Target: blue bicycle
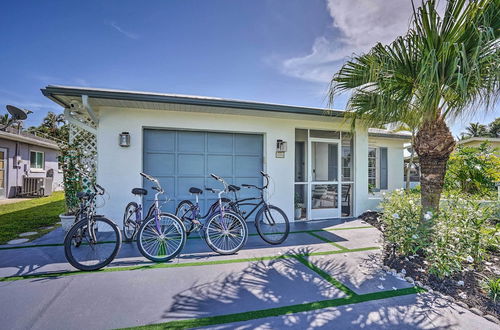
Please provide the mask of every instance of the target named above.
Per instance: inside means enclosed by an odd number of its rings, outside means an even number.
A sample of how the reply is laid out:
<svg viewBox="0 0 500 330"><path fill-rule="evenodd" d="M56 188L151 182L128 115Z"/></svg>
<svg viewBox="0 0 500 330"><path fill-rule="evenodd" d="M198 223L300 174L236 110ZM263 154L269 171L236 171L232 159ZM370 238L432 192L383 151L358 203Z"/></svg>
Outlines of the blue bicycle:
<svg viewBox="0 0 500 330"><path fill-rule="evenodd" d="M176 214L183 222L185 227L189 228L188 232L195 231L201 231L206 244L214 251L222 255L233 254L240 250L246 242L248 237L248 229L244 219L238 214L230 210L227 205L228 199L221 196L230 192L229 185L220 177L211 173L212 178L216 179L224 185L224 189L205 188L205 190L218 194L218 199L209 209L205 215L201 214L198 197L204 192L201 189L192 187L188 191L196 196L196 200L194 204L188 200L181 201L176 210ZM201 221L204 221L203 225Z"/></svg>

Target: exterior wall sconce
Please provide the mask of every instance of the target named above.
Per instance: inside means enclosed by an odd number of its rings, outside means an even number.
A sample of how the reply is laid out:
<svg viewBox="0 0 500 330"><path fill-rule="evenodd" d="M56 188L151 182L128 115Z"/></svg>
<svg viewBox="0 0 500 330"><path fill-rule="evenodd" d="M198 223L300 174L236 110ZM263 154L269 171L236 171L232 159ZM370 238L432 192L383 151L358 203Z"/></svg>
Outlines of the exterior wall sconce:
<svg viewBox="0 0 500 330"><path fill-rule="evenodd" d="M287 150L287 142L280 139L278 139L276 143L276 158L285 158L285 153Z"/></svg>
<svg viewBox="0 0 500 330"><path fill-rule="evenodd" d="M130 145L130 136L129 132L123 132L119 134L119 145L122 147L129 147Z"/></svg>

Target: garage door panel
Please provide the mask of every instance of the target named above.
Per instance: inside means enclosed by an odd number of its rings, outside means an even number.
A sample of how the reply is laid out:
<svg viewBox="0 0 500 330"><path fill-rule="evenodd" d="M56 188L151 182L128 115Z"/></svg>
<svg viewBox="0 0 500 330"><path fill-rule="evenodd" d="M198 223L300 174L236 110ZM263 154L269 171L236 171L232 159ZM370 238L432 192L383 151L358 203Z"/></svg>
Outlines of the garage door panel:
<svg viewBox="0 0 500 330"><path fill-rule="evenodd" d="M261 157L255 156L235 156L235 176L240 177L238 176L256 175L260 175L260 171L262 170L262 161Z"/></svg>
<svg viewBox="0 0 500 330"><path fill-rule="evenodd" d="M144 159L144 171L148 174L153 176L157 176L174 175L175 173L175 154L165 153L148 153Z"/></svg>
<svg viewBox="0 0 500 330"><path fill-rule="evenodd" d="M262 186L262 179L259 173L262 169L263 159L262 135L231 133L197 132L166 130L144 130L144 171L154 176L158 176L171 201L161 209L170 212L174 212L177 204L184 199L195 200L194 196L188 193L188 189L193 186L202 189L206 186L219 189L223 188L222 184L209 176L211 172L223 177L230 183L240 185L244 183ZM217 194L204 191L200 198L200 205L203 212L217 199ZM153 196L150 183L145 181L143 186L151 192L144 199L146 208L152 201ZM241 197L251 197L260 195L258 191L250 189L244 189L239 192Z"/></svg>
<svg viewBox="0 0 500 330"><path fill-rule="evenodd" d="M203 154L191 155L193 154L179 154L177 158L178 162L178 171L177 171L179 175L197 175L202 176L205 174L204 163L204 158L205 158Z"/></svg>
<svg viewBox="0 0 500 330"><path fill-rule="evenodd" d="M144 136L144 150L147 152L163 151L164 152L175 152L175 139L176 135L174 131L154 130L146 130Z"/></svg>
<svg viewBox="0 0 500 330"><path fill-rule="evenodd" d="M248 134L235 134L235 155L253 155L261 157L262 155L262 136L258 135Z"/></svg>
<svg viewBox="0 0 500 330"><path fill-rule="evenodd" d="M219 154L227 154L231 155L233 152L233 134L217 133L207 133L207 149L208 153Z"/></svg>
<svg viewBox="0 0 500 330"><path fill-rule="evenodd" d="M233 176L233 155L207 155L207 173L213 173L220 176L225 177L229 177Z"/></svg>
<svg viewBox="0 0 500 330"><path fill-rule="evenodd" d="M205 132L188 132L178 131L178 152L203 152L205 149Z"/></svg>
<svg viewBox="0 0 500 330"><path fill-rule="evenodd" d="M194 187L201 189L204 189L204 185L205 180L204 176L199 176L201 177L178 177L177 180L178 185L177 183L176 195L183 199L190 199L195 197L189 193L189 188Z"/></svg>

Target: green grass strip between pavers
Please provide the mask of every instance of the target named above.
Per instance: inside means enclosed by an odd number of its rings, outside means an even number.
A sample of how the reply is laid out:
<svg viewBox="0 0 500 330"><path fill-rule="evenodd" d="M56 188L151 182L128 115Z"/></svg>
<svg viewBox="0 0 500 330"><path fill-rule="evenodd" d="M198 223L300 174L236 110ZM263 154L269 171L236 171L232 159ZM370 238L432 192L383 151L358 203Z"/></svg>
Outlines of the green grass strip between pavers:
<svg viewBox="0 0 500 330"><path fill-rule="evenodd" d="M156 329L186 329L207 326L241 322L270 317L275 317L297 313L312 311L321 309L365 302L425 292L424 289L416 287L402 289L378 292L328 300L286 306L231 314L214 316L202 318L172 321L163 323L127 328L128 329L145 329L149 330Z"/></svg>
<svg viewBox="0 0 500 330"><path fill-rule="evenodd" d="M374 228L371 226L360 226L358 227L348 227L338 228L324 229L312 230L292 231L288 234L312 233L320 232L325 231L335 231L350 230L363 229ZM52 244L36 244L28 245L10 246L0 247L0 250L25 249L26 248L49 247L60 246L64 246L60 243L54 243ZM201 239L201 236L190 236L186 239ZM101 244L115 243L115 241L106 241L98 243ZM259 236L259 233L253 233L248 236ZM327 241L330 242L332 241Z"/></svg>
<svg viewBox="0 0 500 330"><path fill-rule="evenodd" d="M312 236L338 248L341 250L348 250L348 249L335 242L332 241L313 232L309 232L308 234Z"/></svg>
<svg viewBox="0 0 500 330"><path fill-rule="evenodd" d="M321 277L337 288L343 292L349 297L357 295L355 292L339 281L323 270L319 268L308 260L302 256L298 255L294 258L304 265L313 271Z"/></svg>
<svg viewBox="0 0 500 330"><path fill-rule="evenodd" d="M237 263L290 258L295 258L296 254L283 254L285 255L259 257L232 259L228 259L208 261L179 263L159 263L144 265L116 267L110 267L95 271L70 271L32 274L16 276L0 277L0 282L5 282L22 280L44 278L49 278L88 274L97 274L101 273L114 272L138 270L143 270L167 268L173 268L199 266L213 265ZM297 254L301 256L310 256L327 255L365 251L379 249L379 247L367 247L365 248L342 250L315 252L307 254Z"/></svg>

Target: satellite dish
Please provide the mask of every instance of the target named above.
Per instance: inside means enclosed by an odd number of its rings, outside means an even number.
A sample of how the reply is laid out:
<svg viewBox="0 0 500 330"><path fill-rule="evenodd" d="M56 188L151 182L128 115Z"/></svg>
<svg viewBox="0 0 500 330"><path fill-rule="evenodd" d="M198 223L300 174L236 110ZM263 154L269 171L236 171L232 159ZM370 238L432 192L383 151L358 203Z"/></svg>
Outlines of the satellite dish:
<svg viewBox="0 0 500 330"><path fill-rule="evenodd" d="M11 114L13 119L16 120L23 120L27 119L27 116L29 112L26 110L21 109L11 105L7 105L6 107L7 111Z"/></svg>

